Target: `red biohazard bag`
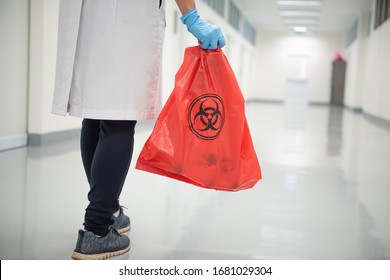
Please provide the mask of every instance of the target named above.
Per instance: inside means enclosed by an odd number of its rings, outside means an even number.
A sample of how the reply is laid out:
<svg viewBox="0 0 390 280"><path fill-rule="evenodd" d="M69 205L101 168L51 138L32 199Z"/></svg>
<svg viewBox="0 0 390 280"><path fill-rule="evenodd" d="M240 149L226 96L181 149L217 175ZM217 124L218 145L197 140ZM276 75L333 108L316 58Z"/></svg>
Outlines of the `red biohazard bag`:
<svg viewBox="0 0 390 280"><path fill-rule="evenodd" d="M251 188L262 178L260 168L246 120L243 97L233 72L222 50L207 51L197 47L187 47L183 63L176 75L174 89L157 120L152 133L145 144L137 160L136 169L142 170L169 177L205 188L228 191L236 191Z"/></svg>

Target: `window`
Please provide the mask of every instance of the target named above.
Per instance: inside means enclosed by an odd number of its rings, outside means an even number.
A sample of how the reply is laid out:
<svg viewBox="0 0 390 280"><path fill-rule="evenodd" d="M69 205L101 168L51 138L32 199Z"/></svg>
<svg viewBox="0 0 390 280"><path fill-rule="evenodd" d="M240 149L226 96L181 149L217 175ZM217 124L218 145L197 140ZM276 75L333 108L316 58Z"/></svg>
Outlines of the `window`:
<svg viewBox="0 0 390 280"><path fill-rule="evenodd" d="M221 16L224 17L225 5L225 1L223 0L202 0L206 3Z"/></svg>
<svg viewBox="0 0 390 280"><path fill-rule="evenodd" d="M356 39L357 37L358 21L357 19L349 29L347 33L346 39L347 39L346 45L347 47L351 45Z"/></svg>
<svg viewBox="0 0 390 280"><path fill-rule="evenodd" d="M367 36L369 36L371 32L371 28L372 24L371 21L372 23L372 11L370 11L368 16L367 31Z"/></svg>
<svg viewBox="0 0 390 280"><path fill-rule="evenodd" d="M387 20L390 16L390 1L388 0L387 3L387 9L386 18Z"/></svg>
<svg viewBox="0 0 390 280"><path fill-rule="evenodd" d="M232 1L230 1L229 10L229 16L228 20L231 25L237 30L239 31L240 27L240 23L241 15L240 11L237 7Z"/></svg>
<svg viewBox="0 0 390 280"><path fill-rule="evenodd" d="M375 26L374 24L375 29L378 27L390 17L390 0L376 0L375 19Z"/></svg>
<svg viewBox="0 0 390 280"><path fill-rule="evenodd" d="M243 30L243 34L244 38L245 38L253 45L255 45L256 33L256 32L252 25L246 20L244 21Z"/></svg>
<svg viewBox="0 0 390 280"><path fill-rule="evenodd" d="M250 23L241 13L240 9L232 1L222 0L203 0L206 4L222 17L226 19L230 25L240 33L242 34L242 36L252 44L255 45L256 35L256 31L254 27Z"/></svg>

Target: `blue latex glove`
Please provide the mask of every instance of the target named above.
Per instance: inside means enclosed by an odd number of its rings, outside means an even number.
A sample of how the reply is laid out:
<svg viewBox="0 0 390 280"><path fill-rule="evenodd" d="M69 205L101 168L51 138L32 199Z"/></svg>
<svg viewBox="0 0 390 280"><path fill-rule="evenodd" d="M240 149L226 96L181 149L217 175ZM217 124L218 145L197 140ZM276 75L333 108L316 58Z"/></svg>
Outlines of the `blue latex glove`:
<svg viewBox="0 0 390 280"><path fill-rule="evenodd" d="M214 50L218 48L222 48L226 43L225 39L219 27L213 25L201 19L196 8L189 11L184 15L181 18L182 23L186 25L189 32L193 34L201 43L201 48Z"/></svg>

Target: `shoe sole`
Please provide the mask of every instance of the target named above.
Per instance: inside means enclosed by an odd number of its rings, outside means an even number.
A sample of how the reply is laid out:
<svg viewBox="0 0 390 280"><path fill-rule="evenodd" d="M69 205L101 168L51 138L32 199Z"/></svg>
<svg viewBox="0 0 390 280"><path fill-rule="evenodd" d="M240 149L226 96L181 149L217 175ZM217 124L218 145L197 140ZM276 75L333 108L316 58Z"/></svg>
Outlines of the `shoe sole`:
<svg viewBox="0 0 390 280"><path fill-rule="evenodd" d="M72 254L72 259L77 260L103 260L112 257L124 254L130 250L130 244L127 248L117 251L98 254L85 254L79 253L74 251Z"/></svg>
<svg viewBox="0 0 390 280"><path fill-rule="evenodd" d="M118 233L122 234L126 232L130 231L131 227L131 223L129 226L119 229L117 229Z"/></svg>

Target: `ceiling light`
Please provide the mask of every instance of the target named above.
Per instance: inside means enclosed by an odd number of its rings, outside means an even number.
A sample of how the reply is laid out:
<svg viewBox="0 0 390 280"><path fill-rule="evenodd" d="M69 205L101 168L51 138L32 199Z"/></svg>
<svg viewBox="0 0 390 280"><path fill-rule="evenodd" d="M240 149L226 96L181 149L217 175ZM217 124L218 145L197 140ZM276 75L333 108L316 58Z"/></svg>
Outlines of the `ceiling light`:
<svg viewBox="0 0 390 280"><path fill-rule="evenodd" d="M280 14L281 16L290 17L317 17L321 14L317 11L291 11L283 10L285 11L281 11Z"/></svg>
<svg viewBox="0 0 390 280"><path fill-rule="evenodd" d="M298 26L303 26L307 28L308 31L317 30L317 26L311 25L300 25ZM292 29L297 26L299 25L287 25L288 30L289 29Z"/></svg>
<svg viewBox="0 0 390 280"><path fill-rule="evenodd" d="M283 23L287 24L300 25L316 25L317 23L317 21L313 19L287 19L283 21L285 22Z"/></svg>
<svg viewBox="0 0 390 280"><path fill-rule="evenodd" d="M299 34L306 33L307 33L308 30L307 27L301 26L295 26L293 29L295 33L301 33Z"/></svg>
<svg viewBox="0 0 390 280"><path fill-rule="evenodd" d="M298 1L292 0L291 1L287 0L280 0L276 1L278 5L289 6L316 6L321 4L323 2L321 1L306 1L302 0Z"/></svg>

